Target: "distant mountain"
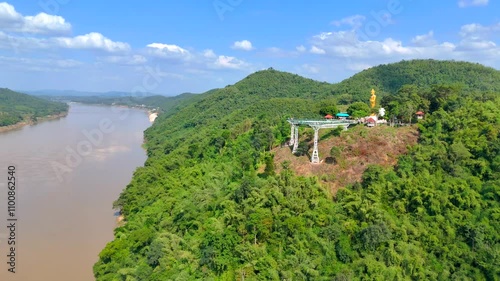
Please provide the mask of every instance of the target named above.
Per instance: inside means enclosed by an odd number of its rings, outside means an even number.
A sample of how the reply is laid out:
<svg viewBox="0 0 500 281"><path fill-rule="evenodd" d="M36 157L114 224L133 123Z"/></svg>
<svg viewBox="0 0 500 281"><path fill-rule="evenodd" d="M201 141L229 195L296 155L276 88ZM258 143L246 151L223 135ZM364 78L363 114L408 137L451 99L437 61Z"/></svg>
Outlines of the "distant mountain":
<svg viewBox="0 0 500 281"><path fill-rule="evenodd" d="M16 92L6 88L0 88L0 127L3 126L13 125L22 121L34 121L38 118L45 117L49 115L55 115L67 112L68 108L68 105L63 103L49 101L36 97L21 93Z"/></svg>
<svg viewBox="0 0 500 281"><path fill-rule="evenodd" d="M142 107L159 109L166 114L172 114L181 108L201 98L202 96L198 94L188 93L184 93L176 96L165 96L161 95L143 96L138 97L129 95L121 96L109 96L105 95L97 96L96 95L90 96L60 96L40 95L41 98L52 101L75 102L88 104L109 105L119 105L135 107Z"/></svg>
<svg viewBox="0 0 500 281"><path fill-rule="evenodd" d="M170 97L160 96L159 95L146 97L137 101L147 106L152 107L157 107L161 109L165 113L170 115L191 103L196 101L204 97L200 94L184 93L179 95Z"/></svg>
<svg viewBox="0 0 500 281"><path fill-rule="evenodd" d="M149 96L158 95L158 94L146 92L144 93L135 94L131 92L112 91L104 92L88 92L84 91L66 90L38 90L34 91L18 91L25 93L33 95L42 96L56 96L60 97L77 96L88 96L109 97L113 97L134 96Z"/></svg>

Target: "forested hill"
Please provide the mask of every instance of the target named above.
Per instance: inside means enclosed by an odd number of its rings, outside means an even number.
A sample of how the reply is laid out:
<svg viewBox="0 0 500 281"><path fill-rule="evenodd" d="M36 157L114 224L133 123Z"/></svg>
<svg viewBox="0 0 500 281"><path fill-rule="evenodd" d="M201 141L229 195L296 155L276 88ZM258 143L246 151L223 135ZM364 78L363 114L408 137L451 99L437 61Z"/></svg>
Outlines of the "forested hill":
<svg viewBox="0 0 500 281"><path fill-rule="evenodd" d="M500 273L500 112L500 92L495 90L497 81L470 83L485 84L485 89L447 85L461 82L448 75L444 85L426 85L417 83L427 78L416 76L415 85L406 85L406 80L399 82L403 87L390 92L394 99L388 100L395 115L418 106L426 106L426 118L419 122L420 140L394 167L369 166L359 183L342 188L334 198L315 178L296 176L287 162L281 163L280 173L276 173L271 150L287 141L291 133L286 117L321 117L323 113L337 110L336 86L269 69L255 73L234 85L210 91L185 104L174 113L161 115L145 133L148 156L145 166L137 169L132 180L113 205L125 216L124 224L115 230L115 239L103 249L93 270L97 280L376 280L498 280ZM354 96L361 96L377 85L385 85L382 79L364 83L363 91L346 89ZM402 62L398 71L410 73L414 67L402 67L408 62ZM422 76L437 75L430 67ZM456 62L441 62L452 65Z"/></svg>
<svg viewBox="0 0 500 281"><path fill-rule="evenodd" d="M60 114L68 111L68 105L63 103L47 101L43 99L31 96L26 94L15 92L9 89L4 88L0 88L0 126L6 126L15 124L22 121L34 121L38 118Z"/></svg>
<svg viewBox="0 0 500 281"><path fill-rule="evenodd" d="M395 93L404 85L412 84L424 89L429 88L433 85L440 84L454 84L472 92L500 92L500 71L475 63L465 62L428 60L417 60L403 61L396 63L376 66L363 71L333 86L333 94L340 95L339 102L346 104L355 101L365 101L369 99L370 95L368 88L374 88L381 97Z"/></svg>
<svg viewBox="0 0 500 281"><path fill-rule="evenodd" d="M321 117L320 112L321 108L335 103L330 96L331 84L319 82L293 74L269 69L252 74L236 84L227 86L225 88L212 90L198 96L190 102L183 104L182 110L173 115L159 115L158 124L146 131L145 135L150 147L147 153L164 153L174 147L179 152L185 145L191 145L191 150L198 146L200 151L189 153L209 153L202 148L209 147L225 139L229 133L235 134L248 131L252 122L260 120L267 125L279 125L274 133L267 130L261 134L273 134L271 141L262 141L262 145L278 145L286 140L289 134L284 132L289 130L285 117L295 116L308 117ZM166 134L170 137L165 139ZM199 137L204 135L209 137Z"/></svg>
<svg viewBox="0 0 500 281"><path fill-rule="evenodd" d="M324 97L327 95L331 94L332 85L325 82L320 82L310 79L302 77L296 74L274 70L273 68L269 68L269 69L256 72L248 76L234 85L241 92L243 97L254 98L311 98Z"/></svg>

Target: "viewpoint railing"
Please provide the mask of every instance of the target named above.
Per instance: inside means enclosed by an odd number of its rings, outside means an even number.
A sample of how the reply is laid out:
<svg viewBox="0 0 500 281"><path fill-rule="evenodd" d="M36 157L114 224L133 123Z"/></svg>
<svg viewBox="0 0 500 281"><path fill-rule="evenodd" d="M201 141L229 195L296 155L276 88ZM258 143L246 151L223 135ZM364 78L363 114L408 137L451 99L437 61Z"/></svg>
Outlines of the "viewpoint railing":
<svg viewBox="0 0 500 281"><path fill-rule="evenodd" d="M290 145L293 145L293 149L292 152L294 153L298 150L299 136L298 127L302 125L306 125L312 127L314 130L314 141L313 152L311 158L311 163L320 163L318 147L319 133L319 129L327 129L340 127L344 127L344 130L347 130L347 127L352 124L356 124L359 122L356 120L341 119L327 120L320 120L300 119L296 119L290 118L286 120L291 124L291 132Z"/></svg>

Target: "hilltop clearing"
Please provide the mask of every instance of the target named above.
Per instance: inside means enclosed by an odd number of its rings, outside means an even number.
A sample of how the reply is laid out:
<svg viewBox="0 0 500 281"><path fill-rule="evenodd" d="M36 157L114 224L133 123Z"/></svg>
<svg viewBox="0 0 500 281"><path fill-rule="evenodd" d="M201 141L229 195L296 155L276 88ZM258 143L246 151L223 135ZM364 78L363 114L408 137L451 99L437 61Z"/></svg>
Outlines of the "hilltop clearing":
<svg viewBox="0 0 500 281"><path fill-rule="evenodd" d="M363 173L369 165L374 164L387 168L396 165L398 156L406 153L409 147L414 146L418 139L418 131L415 126L411 126L395 128L384 125L370 128L359 125L342 132L339 136L334 136L327 130L320 131L320 140L318 144L320 158L322 159L322 164L314 164L310 163L309 155L297 156L293 155L289 146L273 149L276 171L281 173L283 161L290 161L289 168L298 175L305 176L316 176L324 184L328 186L331 192L335 194L337 189L361 181ZM312 142L304 131L305 139L311 148ZM308 132L313 131L309 128Z"/></svg>

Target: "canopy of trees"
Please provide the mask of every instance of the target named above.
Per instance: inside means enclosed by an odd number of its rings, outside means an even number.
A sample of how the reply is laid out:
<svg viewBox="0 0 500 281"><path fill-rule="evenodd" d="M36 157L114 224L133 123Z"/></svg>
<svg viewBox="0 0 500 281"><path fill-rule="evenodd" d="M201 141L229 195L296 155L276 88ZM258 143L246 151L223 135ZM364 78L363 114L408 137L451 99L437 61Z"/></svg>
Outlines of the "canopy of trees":
<svg viewBox="0 0 500 281"><path fill-rule="evenodd" d="M38 118L62 113L68 111L68 105L63 103L47 101L43 99L20 93L4 88L0 88L0 127L16 124L24 120L35 120Z"/></svg>
<svg viewBox="0 0 500 281"><path fill-rule="evenodd" d="M370 108L366 102L355 102L348 107L347 112L351 117L355 118L359 118L368 116L371 112Z"/></svg>
<svg viewBox="0 0 500 281"><path fill-rule="evenodd" d="M458 84L462 88L474 93L496 92L500 92L500 74L497 70L474 63L450 61L426 60L413 60L390 64L377 66L364 70L348 79L332 86L332 93L339 96L339 103L344 104L349 104L356 101L368 102L371 88L375 88L377 95L377 101L388 95L394 95L405 85L413 85L422 90L428 90L432 85L453 84Z"/></svg>
<svg viewBox="0 0 500 281"><path fill-rule="evenodd" d="M395 107L390 111L405 117L406 100L412 101L414 107L427 109L426 119L418 124L421 135L419 143L391 169L370 166L363 176L363 182L341 189L334 199L314 178L296 176L284 162L281 174L274 173L271 149L289 139L290 128L286 121L288 117L321 117L326 106L331 106L332 85L273 70L254 73L234 85L206 93L171 114L163 114L146 132L148 159L143 167L137 169L131 182L113 205L125 215L126 223L115 230L115 239L103 249L93 271L98 280L499 280L500 267L500 95L489 88L458 87L447 85L407 84L416 80L402 80L386 90L395 97L385 101ZM420 82L435 76L434 67L412 73L422 65L422 61L396 63L403 77L405 71ZM462 73L470 79L477 71L497 76L499 72L475 65ZM464 64L443 61L453 73ZM382 79L373 83L386 84Z"/></svg>

